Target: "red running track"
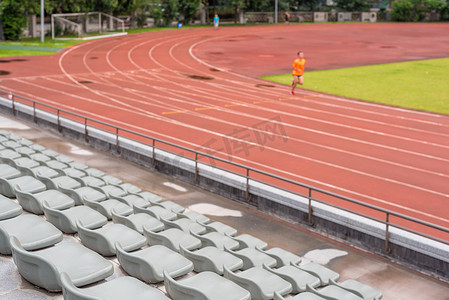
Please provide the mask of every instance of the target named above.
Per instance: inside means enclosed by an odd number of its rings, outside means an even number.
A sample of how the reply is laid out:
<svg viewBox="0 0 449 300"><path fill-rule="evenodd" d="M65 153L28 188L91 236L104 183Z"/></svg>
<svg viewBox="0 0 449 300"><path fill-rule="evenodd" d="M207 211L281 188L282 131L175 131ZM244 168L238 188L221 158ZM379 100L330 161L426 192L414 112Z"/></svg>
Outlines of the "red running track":
<svg viewBox="0 0 449 300"><path fill-rule="evenodd" d="M308 60L306 70L313 70L442 57L449 57L449 24L307 24L298 25L224 27L217 31L210 28L174 30L132 35L89 42L72 47L54 56L28 57L13 61L3 59L0 69L11 73L0 77L0 88L72 111L182 145L217 155L234 161L443 226L449 227L449 116L385 106L299 89L296 96L289 96L289 88L256 78L261 75L289 72L297 50L303 49ZM438 235L448 240L449 235Z"/></svg>

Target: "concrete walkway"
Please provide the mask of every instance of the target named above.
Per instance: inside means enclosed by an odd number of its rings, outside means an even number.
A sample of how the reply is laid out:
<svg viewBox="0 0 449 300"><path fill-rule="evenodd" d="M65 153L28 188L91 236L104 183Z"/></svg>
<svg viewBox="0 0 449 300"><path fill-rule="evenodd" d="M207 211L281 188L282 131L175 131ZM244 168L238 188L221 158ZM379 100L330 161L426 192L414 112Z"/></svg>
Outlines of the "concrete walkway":
<svg viewBox="0 0 449 300"><path fill-rule="evenodd" d="M355 279L382 291L385 299L415 299L424 300L449 299L449 285L372 255L315 234L302 227L290 224L284 221L259 212L252 207L240 204L201 190L161 174L150 171L108 154L96 151L79 143L67 140L56 134L30 127L31 125L17 122L0 116L0 129L4 129L72 158L77 161L98 169L161 196L167 200L172 200L188 209L197 211L208 216L213 220L221 221L238 229L239 233L251 234L267 242L270 247L281 247L308 259L325 265L340 274L340 281ZM61 293L49 293L34 286L22 279L16 268L11 256L0 256L0 299L62 299ZM124 271L119 266L116 259L111 258L115 265L115 273L111 278L123 275ZM64 237L79 241L76 235ZM158 288L165 292L164 284L158 284Z"/></svg>

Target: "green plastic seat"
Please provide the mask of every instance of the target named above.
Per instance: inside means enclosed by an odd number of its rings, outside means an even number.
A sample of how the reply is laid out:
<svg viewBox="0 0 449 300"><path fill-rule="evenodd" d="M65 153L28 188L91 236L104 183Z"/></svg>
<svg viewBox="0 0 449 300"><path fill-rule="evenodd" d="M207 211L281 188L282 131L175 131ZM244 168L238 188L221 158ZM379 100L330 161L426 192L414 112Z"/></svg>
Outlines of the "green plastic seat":
<svg viewBox="0 0 449 300"><path fill-rule="evenodd" d="M166 271L171 277L175 278L186 274L192 271L194 267L192 262L180 254L162 245L154 245L147 248L131 252L124 250L119 243L116 244L117 254L117 258L122 268L130 275L148 283L153 283L162 282L164 279L163 272Z"/></svg>
<svg viewBox="0 0 449 300"><path fill-rule="evenodd" d="M249 291L246 290L230 280L212 272L205 271L190 277L177 281L172 278L167 272L164 272L164 284L167 291L173 300L221 300L225 299L234 300L247 300L251 299L251 295Z"/></svg>
<svg viewBox="0 0 449 300"><path fill-rule="evenodd" d="M114 270L112 263L107 260L97 253L76 242L62 242L50 247L33 251L28 251L24 249L17 238L11 236L10 241L14 261L20 274L25 279L31 283L52 292L57 292L62 290L62 284L60 280L60 275L65 272L69 275L72 281L75 286L81 286L93 283L104 279L113 274Z"/></svg>

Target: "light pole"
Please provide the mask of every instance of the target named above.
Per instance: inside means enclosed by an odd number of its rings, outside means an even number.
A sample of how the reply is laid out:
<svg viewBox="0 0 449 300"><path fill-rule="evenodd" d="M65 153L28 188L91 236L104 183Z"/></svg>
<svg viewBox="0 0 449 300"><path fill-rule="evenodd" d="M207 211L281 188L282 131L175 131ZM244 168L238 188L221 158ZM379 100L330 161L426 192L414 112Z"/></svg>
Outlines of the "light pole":
<svg viewBox="0 0 449 300"><path fill-rule="evenodd" d="M275 14L274 18L275 16L274 21L276 25L278 22L278 0L275 0Z"/></svg>
<svg viewBox="0 0 449 300"><path fill-rule="evenodd" d="M41 0L41 41L43 44L44 40L44 0Z"/></svg>

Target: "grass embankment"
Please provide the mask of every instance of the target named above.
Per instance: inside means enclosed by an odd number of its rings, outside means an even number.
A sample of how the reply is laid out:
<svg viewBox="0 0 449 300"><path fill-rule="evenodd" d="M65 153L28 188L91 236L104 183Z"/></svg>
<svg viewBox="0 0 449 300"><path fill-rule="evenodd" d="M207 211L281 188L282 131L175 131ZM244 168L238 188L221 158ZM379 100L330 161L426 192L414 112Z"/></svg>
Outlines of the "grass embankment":
<svg viewBox="0 0 449 300"><path fill-rule="evenodd" d="M341 69L306 72L304 76L305 83L303 87L306 89L363 100L436 113L449 114L449 58L396 63ZM280 74L282 75L266 76L262 78L288 85L291 85L291 74Z"/></svg>

